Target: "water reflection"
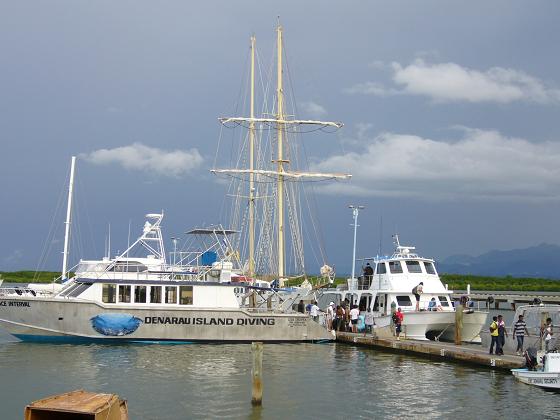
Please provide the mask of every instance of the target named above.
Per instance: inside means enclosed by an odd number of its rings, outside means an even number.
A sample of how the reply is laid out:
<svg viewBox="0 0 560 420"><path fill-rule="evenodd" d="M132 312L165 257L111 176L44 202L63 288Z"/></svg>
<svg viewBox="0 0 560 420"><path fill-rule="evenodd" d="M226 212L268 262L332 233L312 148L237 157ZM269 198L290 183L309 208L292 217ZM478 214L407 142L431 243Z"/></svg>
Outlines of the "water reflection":
<svg viewBox="0 0 560 420"><path fill-rule="evenodd" d="M504 373L343 345L330 344L264 345L264 393L262 407L251 407L251 345L61 345L14 343L0 343L2 418L20 418L24 406L31 401L52 394L80 388L96 391L117 393L128 400L132 419L218 418L270 419L283 418L385 418L468 417L483 415L491 418L520 417L519 413L530 413L534 417L553 416L560 408L560 400L541 390L514 382L512 376Z"/></svg>

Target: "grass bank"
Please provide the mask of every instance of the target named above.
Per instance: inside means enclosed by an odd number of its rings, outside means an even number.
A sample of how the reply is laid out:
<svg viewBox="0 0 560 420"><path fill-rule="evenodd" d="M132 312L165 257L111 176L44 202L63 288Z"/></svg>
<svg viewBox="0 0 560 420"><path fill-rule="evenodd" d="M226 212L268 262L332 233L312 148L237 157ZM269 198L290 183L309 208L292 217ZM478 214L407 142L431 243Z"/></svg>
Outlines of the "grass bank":
<svg viewBox="0 0 560 420"><path fill-rule="evenodd" d="M17 271L13 272L0 272L0 277L4 282L9 283L50 283L56 278L60 276L60 272L44 271L34 272L36 271Z"/></svg>
<svg viewBox="0 0 560 420"><path fill-rule="evenodd" d="M478 276L470 275L442 274L440 276L443 283L449 285L449 289L454 290L467 290L467 284L471 284L471 290L497 291L501 290L514 291L541 291L560 292L560 281L556 280L539 278L518 278L509 276L501 277Z"/></svg>
<svg viewBox="0 0 560 420"><path fill-rule="evenodd" d="M476 290L495 291L499 290L518 291L543 291L560 292L560 281L541 278L517 278L509 276L499 277L447 274L441 274L440 276L443 283L448 285L450 290L466 290L468 284L470 284L472 290ZM31 282L42 283L48 283L60 276L60 272L44 271L37 272L31 271L18 271L14 272L0 272L0 277L4 282L17 283L27 283ZM335 279L335 285L342 284L346 284L346 278L339 277ZM300 284L301 280L290 282L290 285ZM319 281L315 280L314 284Z"/></svg>

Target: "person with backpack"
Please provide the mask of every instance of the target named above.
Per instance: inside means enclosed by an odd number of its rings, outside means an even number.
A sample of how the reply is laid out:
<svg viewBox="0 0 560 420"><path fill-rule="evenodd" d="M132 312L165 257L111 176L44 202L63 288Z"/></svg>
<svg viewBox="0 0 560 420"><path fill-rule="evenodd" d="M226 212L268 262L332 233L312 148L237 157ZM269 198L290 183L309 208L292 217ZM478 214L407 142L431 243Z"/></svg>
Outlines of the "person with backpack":
<svg viewBox="0 0 560 420"><path fill-rule="evenodd" d="M419 284L412 289L412 293L413 293L416 299L416 311L419 311L420 296L423 292L423 282L420 282Z"/></svg>
<svg viewBox="0 0 560 420"><path fill-rule="evenodd" d="M497 316L493 316L493 322L491 323L489 328L491 337L491 343L489 351L489 354L494 354L494 347L495 345L496 354L500 354L501 350L501 346L498 334L498 322L497 324L498 319Z"/></svg>

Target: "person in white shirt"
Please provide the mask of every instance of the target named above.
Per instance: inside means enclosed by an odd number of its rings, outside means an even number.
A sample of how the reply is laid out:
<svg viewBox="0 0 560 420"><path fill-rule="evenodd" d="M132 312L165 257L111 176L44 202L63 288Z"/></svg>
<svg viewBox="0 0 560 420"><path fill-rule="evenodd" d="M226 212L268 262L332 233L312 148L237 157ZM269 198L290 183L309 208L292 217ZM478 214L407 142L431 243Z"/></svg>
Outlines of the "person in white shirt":
<svg viewBox="0 0 560 420"><path fill-rule="evenodd" d="M319 308L316 301L314 301L310 309L310 315L313 319L314 321L318 322L319 318Z"/></svg>
<svg viewBox="0 0 560 420"><path fill-rule="evenodd" d="M373 314L371 307L370 307L366 313L365 316L365 324L364 337L368 332L373 334L374 317Z"/></svg>
<svg viewBox="0 0 560 420"><path fill-rule="evenodd" d="M350 311L350 316L352 327L352 332L355 333L357 332L357 327L358 319L360 312L357 306L355 304Z"/></svg>
<svg viewBox="0 0 560 420"><path fill-rule="evenodd" d="M332 330L333 325L333 321L335 313L335 304L334 302L330 302L329 306L327 308L326 314L327 322L327 326L329 331Z"/></svg>

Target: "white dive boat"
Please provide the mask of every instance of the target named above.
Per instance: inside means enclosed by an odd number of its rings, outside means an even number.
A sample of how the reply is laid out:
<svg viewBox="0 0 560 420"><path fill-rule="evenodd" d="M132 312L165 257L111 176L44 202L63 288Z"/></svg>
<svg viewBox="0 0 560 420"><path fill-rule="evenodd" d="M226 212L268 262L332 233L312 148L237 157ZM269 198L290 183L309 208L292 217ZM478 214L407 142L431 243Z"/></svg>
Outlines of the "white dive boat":
<svg viewBox="0 0 560 420"><path fill-rule="evenodd" d="M369 259L374 273L370 278L349 279L347 285L321 290L318 295L319 307L325 307L332 301L338 305L346 300L352 305L357 305L362 313L372 308L376 326L379 331L391 325L391 313L399 307L404 314L402 335L409 339L424 340L433 339L451 341L455 338L455 311L450 296L452 292L444 287L437 273L433 259L418 257L413 246L401 246L395 234L396 250L390 257L378 257ZM479 334L486 321L488 313L466 309L463 314L462 341L475 343L480 342ZM423 281L423 292L420 296L420 310L416 311L416 299L411 290ZM435 307L430 307L431 298L435 299Z"/></svg>
<svg viewBox="0 0 560 420"><path fill-rule="evenodd" d="M560 353L554 352L548 352L543 357L542 367L536 368L535 370L523 369L512 369L512 373L517 380L524 383L550 389L560 389Z"/></svg>
<svg viewBox="0 0 560 420"><path fill-rule="evenodd" d="M520 382L544 388L555 389L560 389L560 354L557 349L558 343L557 338L554 338L547 344L541 330L541 329L549 317L552 321L553 328L560 324L560 305L554 304L534 304L532 305L522 305L517 308L513 322L514 323L518 320L520 315L523 315L523 319L527 325L527 330L531 336L525 338L524 347L528 349L524 353L528 365L533 368L516 369L512 369L512 373ZM509 347L514 341L510 340L506 340L505 352L512 352L517 348ZM557 334L556 330L553 337Z"/></svg>
<svg viewBox="0 0 560 420"><path fill-rule="evenodd" d="M188 342L237 342L260 341L275 342L331 340L332 333L311 318L302 314L241 307L236 295L237 284L232 276L231 262L217 260L217 248L224 245L223 239L203 251L183 253L184 261L170 265L166 262L160 226L163 214L149 214L141 236L123 254L111 259L81 261L73 278L69 279L58 293L39 293L29 288L0 288L0 325L17 338L27 341L53 341L74 342L79 341ZM263 289L248 284L243 287L257 294ZM147 255L130 257L138 249L146 249Z"/></svg>
<svg viewBox="0 0 560 420"><path fill-rule="evenodd" d="M0 325L17 337L26 340L210 341L316 341L333 339L333 334L309 317L292 311L289 294L279 297L266 281L254 279L265 272L281 286L287 277L285 252L284 199L298 200L293 190L295 181L305 178L348 178L348 175L312 173L291 170L289 156L294 157L288 146L288 139L303 126L311 125L317 128L338 128L343 124L308 120L297 120L286 114L283 81L282 27L277 28L277 80L275 108L272 116L263 111L264 118L254 117L254 74L255 40L251 39L251 111L249 117L230 117L220 119L224 125L246 125L249 130L250 150L247 168L213 169L214 173L229 175L247 182L248 197L236 192L238 198L248 198L248 245L231 244L227 237L234 232L221 229L198 229L190 233L213 236L212 245L193 251L174 253L173 265L166 262L160 227L163 214L149 214L141 236L129 249L115 258L81 262L72 278L66 281L62 289L39 293L32 289L26 292L0 288ZM301 224L294 222L296 213L294 203L287 202L292 230L290 243L298 249L292 252L304 268ZM62 279L67 280L68 245L73 177L71 170ZM275 133L266 143L263 138L255 139L258 132ZM275 163L272 168L258 165L258 155L261 162L269 162L272 155ZM255 202L258 198L265 209L256 217ZM144 249L145 255L131 256L133 248ZM260 243L259 249L272 251L268 254L256 252L255 242ZM261 190L262 185L274 185L274 192ZM263 148L255 147L256 139ZM254 237L258 226L259 238Z"/></svg>

